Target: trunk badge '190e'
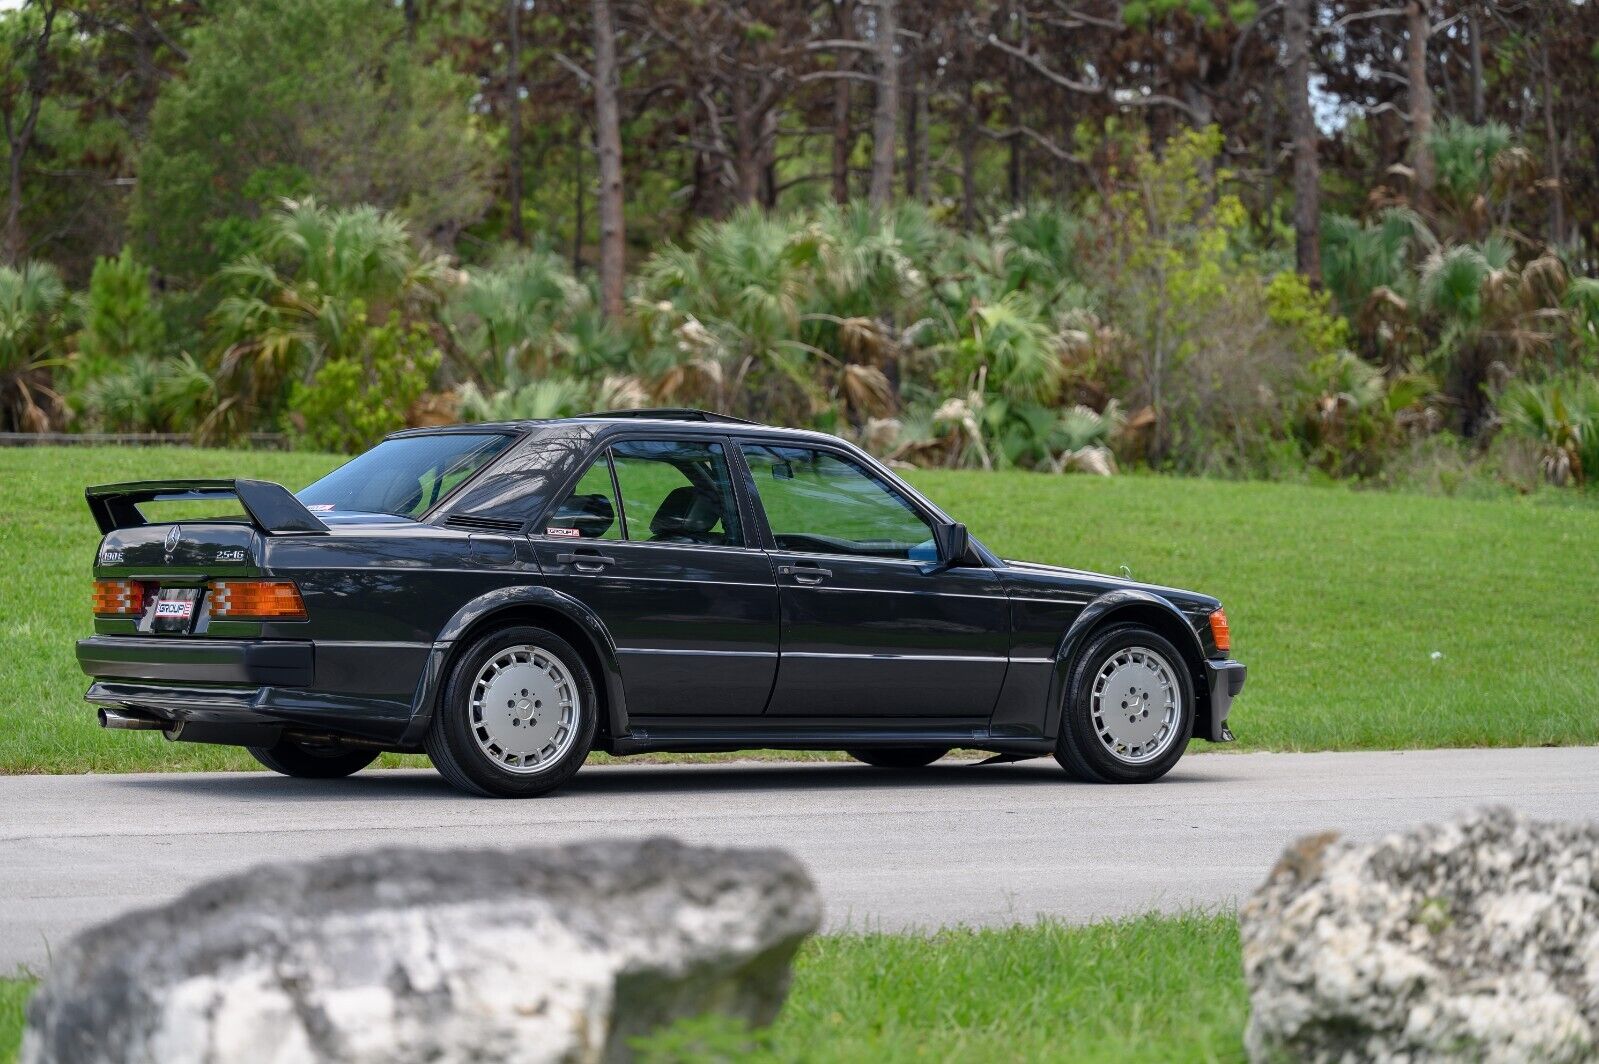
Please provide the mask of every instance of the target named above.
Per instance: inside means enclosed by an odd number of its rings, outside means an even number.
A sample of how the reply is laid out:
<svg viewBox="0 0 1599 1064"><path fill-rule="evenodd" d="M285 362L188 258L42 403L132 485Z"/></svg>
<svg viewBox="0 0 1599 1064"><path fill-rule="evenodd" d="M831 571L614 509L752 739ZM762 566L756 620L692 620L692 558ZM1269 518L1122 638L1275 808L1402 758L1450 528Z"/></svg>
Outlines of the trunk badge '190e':
<svg viewBox="0 0 1599 1064"><path fill-rule="evenodd" d="M170 556L180 541L181 531L181 526L175 525L170 528L165 537L164 544L164 548L170 561Z"/></svg>

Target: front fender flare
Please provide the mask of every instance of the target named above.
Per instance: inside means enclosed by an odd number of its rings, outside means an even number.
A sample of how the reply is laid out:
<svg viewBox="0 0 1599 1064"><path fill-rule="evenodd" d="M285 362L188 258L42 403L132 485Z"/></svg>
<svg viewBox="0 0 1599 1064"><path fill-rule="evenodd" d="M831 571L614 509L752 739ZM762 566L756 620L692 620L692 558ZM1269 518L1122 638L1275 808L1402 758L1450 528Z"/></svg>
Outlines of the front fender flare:
<svg viewBox="0 0 1599 1064"><path fill-rule="evenodd" d="M1060 733L1060 719L1071 671L1078 656L1094 631L1121 614L1129 614L1129 621L1154 609L1171 621L1161 633L1171 639L1183 655L1194 683L1196 734L1199 734L1200 715L1208 704L1204 690L1203 649L1190 623L1183 613L1167 599L1151 592L1129 588L1110 590L1092 600L1075 618L1057 645L1045 714L1045 736L1055 739Z"/></svg>
<svg viewBox="0 0 1599 1064"><path fill-rule="evenodd" d="M448 620L439 633L417 689L412 719L403 738L406 745L419 745L431 723L455 647L475 626L495 615L530 608L554 611L585 634L598 659L601 674L595 680L604 685L611 735L627 735L628 721L622 677L613 638L597 614L579 600L543 585L522 585L495 589L467 602Z"/></svg>

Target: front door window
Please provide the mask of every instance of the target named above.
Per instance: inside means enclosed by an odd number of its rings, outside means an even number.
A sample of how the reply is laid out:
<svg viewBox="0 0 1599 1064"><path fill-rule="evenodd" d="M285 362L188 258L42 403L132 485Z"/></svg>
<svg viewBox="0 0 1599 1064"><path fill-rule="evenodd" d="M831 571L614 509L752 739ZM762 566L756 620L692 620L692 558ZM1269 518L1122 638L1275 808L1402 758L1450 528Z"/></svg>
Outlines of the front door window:
<svg viewBox="0 0 1599 1064"><path fill-rule="evenodd" d="M744 451L777 547L784 551L924 561L938 560L930 524L902 496L852 462L824 451L806 447L746 446Z"/></svg>

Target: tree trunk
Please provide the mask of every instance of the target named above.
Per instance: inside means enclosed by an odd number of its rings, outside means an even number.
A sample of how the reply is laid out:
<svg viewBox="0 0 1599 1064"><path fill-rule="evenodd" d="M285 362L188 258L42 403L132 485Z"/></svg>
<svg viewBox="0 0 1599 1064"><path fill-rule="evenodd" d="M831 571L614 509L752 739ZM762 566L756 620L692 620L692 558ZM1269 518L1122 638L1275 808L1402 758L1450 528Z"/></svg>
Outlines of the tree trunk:
<svg viewBox="0 0 1599 1064"><path fill-rule="evenodd" d="M1562 166L1561 135L1557 128L1553 102L1553 78L1548 55L1548 33L1540 35L1539 43L1543 84L1543 116L1548 157L1547 164L1550 194L1549 212L1550 242L1554 245L1561 245L1565 239L1564 195Z"/></svg>
<svg viewBox="0 0 1599 1064"><path fill-rule="evenodd" d="M1021 205L1026 198L1025 138L1016 132L1007 141L1007 180L1009 199L1013 205ZM1018 103L1023 72L1019 68L1020 60L1013 55L1007 57L1005 72L1006 92L1011 124L1018 131L1026 124ZM1031 51L1025 20L1025 12L1013 2L1008 5L1006 21L1019 25L1016 46L1025 51Z"/></svg>
<svg viewBox="0 0 1599 1064"><path fill-rule="evenodd" d="M572 242L572 268L574 273L580 273L583 268L582 251L586 228L586 180L584 158L587 150L584 141L584 130L581 124L576 124L573 133L573 183L575 198L575 215Z"/></svg>
<svg viewBox="0 0 1599 1064"><path fill-rule="evenodd" d="M761 173L759 144L760 134L746 78L742 71L734 70L730 95L733 114L734 144L735 195L737 204L741 206L756 202L760 193Z"/></svg>
<svg viewBox="0 0 1599 1064"><path fill-rule="evenodd" d="M768 210L776 210L778 203L779 187L776 158L776 150L779 123L777 111L773 109L764 113L761 126L762 131L759 154L760 161L761 202Z"/></svg>
<svg viewBox="0 0 1599 1064"><path fill-rule="evenodd" d="M873 127L873 151L869 199L873 207L884 210L892 202L899 104L899 74L896 50L897 39L897 0L876 0L877 14L876 26L877 88Z"/></svg>
<svg viewBox="0 0 1599 1064"><path fill-rule="evenodd" d="M1435 170L1429 140L1433 126L1433 99L1427 76L1427 55L1430 30L1429 0L1409 0L1406 8L1408 96L1410 114L1411 164L1414 175L1414 200L1419 207L1429 200L1435 181Z"/></svg>
<svg viewBox="0 0 1599 1064"><path fill-rule="evenodd" d="M26 146L13 142L10 148L8 194L4 233L4 264L19 268L26 257L27 243L21 220L22 194L22 165Z"/></svg>
<svg viewBox="0 0 1599 1064"><path fill-rule="evenodd" d="M1319 180L1318 135L1310 100L1310 67L1309 44L1312 0L1288 0L1285 10L1285 40L1288 69L1287 98L1294 157L1294 219L1297 269L1315 289L1322 284L1319 239Z"/></svg>
<svg viewBox="0 0 1599 1064"><path fill-rule="evenodd" d="M508 7L509 30L507 76L507 122L509 235L518 245L525 244L526 236L523 221L522 197L523 187L522 155L520 37L520 12L522 0L509 0Z"/></svg>
<svg viewBox="0 0 1599 1064"><path fill-rule="evenodd" d="M904 190L907 200L916 201L922 196L927 133L922 112L924 101L920 50L910 52L907 61L909 75L905 103L905 147Z"/></svg>
<svg viewBox="0 0 1599 1064"><path fill-rule="evenodd" d="M852 95L850 78L840 77L833 82L832 133L832 196L836 203L846 203L850 197L849 166L853 151L854 135L851 119ZM837 34L840 40L854 40L854 0L839 0L834 7ZM853 49L840 49L837 66L841 73L854 70L856 54Z"/></svg>
<svg viewBox="0 0 1599 1064"><path fill-rule="evenodd" d="M1470 100L1471 120L1474 125L1481 125L1486 120L1482 36L1483 20L1481 10L1474 6L1469 8L1466 20L1466 30L1468 37L1469 72L1471 87Z"/></svg>
<svg viewBox="0 0 1599 1064"><path fill-rule="evenodd" d="M960 160L962 195L962 225L966 232L973 232L977 226L976 193L976 148L977 130L974 112L975 102L972 98L972 86L968 81L966 106L961 110L958 147Z"/></svg>
<svg viewBox="0 0 1599 1064"><path fill-rule="evenodd" d="M622 314L625 264L625 238L623 208L623 183L615 35L610 0L593 0L595 70L596 135L599 166L600 269L601 310L607 318L617 318Z"/></svg>

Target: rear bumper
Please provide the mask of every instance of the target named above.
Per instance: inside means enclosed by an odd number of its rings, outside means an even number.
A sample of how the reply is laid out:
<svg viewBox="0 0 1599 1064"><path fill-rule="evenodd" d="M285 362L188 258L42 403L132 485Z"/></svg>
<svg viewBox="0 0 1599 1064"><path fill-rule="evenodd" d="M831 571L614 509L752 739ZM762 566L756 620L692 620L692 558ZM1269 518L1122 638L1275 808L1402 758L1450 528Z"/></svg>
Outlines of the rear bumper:
<svg viewBox="0 0 1599 1064"><path fill-rule="evenodd" d="M83 672L95 678L291 687L311 687L315 677L315 657L312 643L304 642L137 638L116 636L86 638L77 642L77 657Z"/></svg>
<svg viewBox="0 0 1599 1064"><path fill-rule="evenodd" d="M1243 689L1247 672L1246 666L1240 662L1232 660L1206 660L1205 665L1207 684L1210 695L1210 734L1203 737L1215 742L1230 742L1235 738L1226 724L1233 700Z"/></svg>
<svg viewBox="0 0 1599 1064"><path fill-rule="evenodd" d="M92 704L127 709L166 725L170 737L193 741L253 745L279 729L303 735L339 736L375 742L394 749L411 749L419 743L427 714L417 714L416 707L429 705L449 645L421 643L206 639L115 636L98 636L77 642L79 666L94 680L85 697Z"/></svg>

